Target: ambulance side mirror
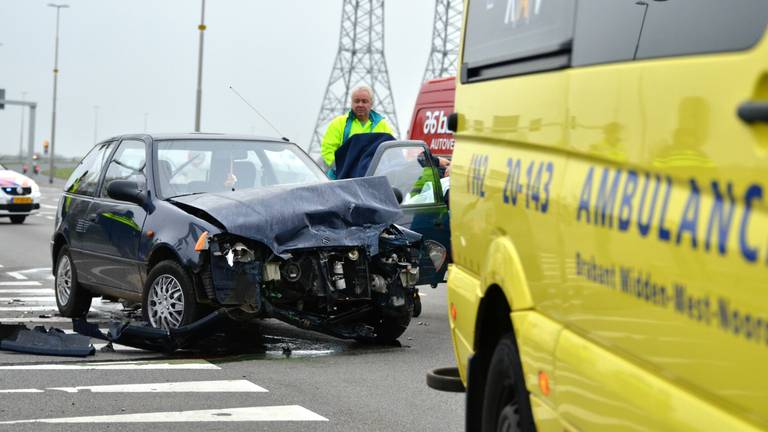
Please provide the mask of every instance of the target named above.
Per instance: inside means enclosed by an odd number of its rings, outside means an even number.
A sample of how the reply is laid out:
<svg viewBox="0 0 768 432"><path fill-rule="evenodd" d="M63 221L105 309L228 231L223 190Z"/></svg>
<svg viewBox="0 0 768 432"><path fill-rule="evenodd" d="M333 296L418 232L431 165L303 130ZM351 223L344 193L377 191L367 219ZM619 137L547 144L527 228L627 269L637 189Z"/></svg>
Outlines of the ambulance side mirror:
<svg viewBox="0 0 768 432"><path fill-rule="evenodd" d="M458 128L458 117L459 117L458 113L454 112L449 115L447 121L447 129L452 132L457 132Z"/></svg>

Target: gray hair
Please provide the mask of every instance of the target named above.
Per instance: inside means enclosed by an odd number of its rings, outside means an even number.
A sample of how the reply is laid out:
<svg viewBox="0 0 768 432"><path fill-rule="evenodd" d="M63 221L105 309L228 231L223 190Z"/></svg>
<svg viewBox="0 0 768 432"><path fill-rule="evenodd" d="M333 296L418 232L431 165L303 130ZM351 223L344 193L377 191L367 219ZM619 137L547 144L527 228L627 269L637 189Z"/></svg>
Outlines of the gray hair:
<svg viewBox="0 0 768 432"><path fill-rule="evenodd" d="M366 85L361 85L356 87L355 87L350 94L350 100L355 93L361 90L365 91L369 94L371 101L372 105L374 101L374 93L371 87Z"/></svg>

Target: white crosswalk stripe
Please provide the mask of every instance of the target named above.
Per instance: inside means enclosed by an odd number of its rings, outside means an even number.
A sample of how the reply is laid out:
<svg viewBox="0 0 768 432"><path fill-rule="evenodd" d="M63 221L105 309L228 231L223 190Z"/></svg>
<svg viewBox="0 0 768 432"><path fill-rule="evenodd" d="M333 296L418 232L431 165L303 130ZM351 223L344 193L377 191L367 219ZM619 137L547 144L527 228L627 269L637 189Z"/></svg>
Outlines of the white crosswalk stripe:
<svg viewBox="0 0 768 432"><path fill-rule="evenodd" d="M166 382L160 383L131 384L67 387L51 387L43 389L0 389L0 393L36 393L48 391L56 391L70 393L86 392L99 393L230 393L269 392L265 389L247 380L215 380L211 381Z"/></svg>
<svg viewBox="0 0 768 432"><path fill-rule="evenodd" d="M24 294L31 295L50 294L54 292L52 288L42 288L38 289L0 289L0 294Z"/></svg>
<svg viewBox="0 0 768 432"><path fill-rule="evenodd" d="M251 422L274 421L328 421L328 419L298 405L290 405L286 406L271 406L183 411L128 414L44 419L23 420L0 422L0 424L43 423L59 424L74 423L178 423L205 422Z"/></svg>
<svg viewBox="0 0 768 432"><path fill-rule="evenodd" d="M54 296L18 296L14 297L0 297L0 302L20 302L27 303L31 302L38 303L56 303L56 300Z"/></svg>
<svg viewBox="0 0 768 432"><path fill-rule="evenodd" d="M47 306L25 306L22 305L18 306L0 306L0 312L5 311L28 312L34 312L53 311L58 309L54 306L55 307Z"/></svg>
<svg viewBox="0 0 768 432"><path fill-rule="evenodd" d="M160 360L158 361L144 361L110 362L76 363L60 364L31 364L9 365L0 365L0 370L203 370L210 369L217 370L221 368L204 360L194 360L176 361Z"/></svg>
<svg viewBox="0 0 768 432"><path fill-rule="evenodd" d="M4 324L31 323L48 325L52 324L69 323L73 322L71 318L59 317L41 318L37 317L2 317L0 320L0 324Z"/></svg>

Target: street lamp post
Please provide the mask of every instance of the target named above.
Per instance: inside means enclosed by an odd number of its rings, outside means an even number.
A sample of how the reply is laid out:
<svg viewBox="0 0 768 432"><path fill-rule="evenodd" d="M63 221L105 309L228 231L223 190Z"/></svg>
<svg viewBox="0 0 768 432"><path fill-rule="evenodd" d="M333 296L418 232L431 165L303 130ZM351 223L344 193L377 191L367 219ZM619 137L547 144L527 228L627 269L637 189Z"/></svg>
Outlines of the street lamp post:
<svg viewBox="0 0 768 432"><path fill-rule="evenodd" d="M56 8L56 27L55 50L55 54L53 74L54 74L53 97L52 120L50 143L50 151L49 156L50 160L49 171L49 183L52 184L54 176L54 162L56 119L57 82L59 69L58 68L59 42L59 30L60 12L62 8L68 8L69 6L65 4L59 4L49 3L48 6Z"/></svg>
<svg viewBox="0 0 768 432"><path fill-rule="evenodd" d="M205 0L202 0L201 22L198 28L200 32L199 35L199 49L198 70L198 74L196 100L195 128L195 132L200 132L201 101L202 91L202 72L203 52L204 32L206 28L204 23L205 9Z"/></svg>

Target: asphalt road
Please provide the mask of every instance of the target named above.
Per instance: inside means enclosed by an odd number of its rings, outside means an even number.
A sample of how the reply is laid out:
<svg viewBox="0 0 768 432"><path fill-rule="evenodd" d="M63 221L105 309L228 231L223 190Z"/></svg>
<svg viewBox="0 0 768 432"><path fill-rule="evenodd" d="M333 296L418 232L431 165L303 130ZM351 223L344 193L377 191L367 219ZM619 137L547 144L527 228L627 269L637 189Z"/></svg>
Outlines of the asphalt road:
<svg viewBox="0 0 768 432"><path fill-rule="evenodd" d="M130 431L242 431L249 430L314 431L463 431L465 399L463 394L437 392L424 385L427 369L455 364L448 329L445 285L424 289L423 312L400 339L400 346L367 346L296 329L274 320L267 320L235 346L214 345L203 351L180 351L170 356L119 346L112 352L101 351L102 341L93 340L97 355L85 359L28 355L0 350L0 430L59 431L105 430ZM31 328L40 325L71 329L70 321L56 315L49 248L58 191L44 186L41 212L22 225L13 225L0 217L0 323L22 322ZM94 299L89 319L104 326L109 319L130 317L119 303Z"/></svg>

